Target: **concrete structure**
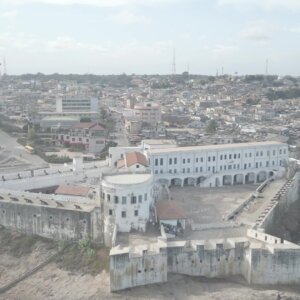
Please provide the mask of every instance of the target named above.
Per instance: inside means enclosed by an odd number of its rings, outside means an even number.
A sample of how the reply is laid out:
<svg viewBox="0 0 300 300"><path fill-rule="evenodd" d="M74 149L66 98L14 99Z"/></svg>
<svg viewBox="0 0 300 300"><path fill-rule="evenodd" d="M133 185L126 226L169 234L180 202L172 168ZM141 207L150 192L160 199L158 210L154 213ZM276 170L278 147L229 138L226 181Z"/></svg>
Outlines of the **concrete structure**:
<svg viewBox="0 0 300 300"><path fill-rule="evenodd" d="M149 161L149 165L155 180L160 181L169 186L189 186L212 187L219 187L225 185L229 185L262 182L276 173L280 178L286 170L288 157L288 148L287 144L276 142L257 142L253 143L247 143L183 147L168 147L168 144L162 148L151 147L143 142L143 146L132 148L136 151L144 152ZM109 164L114 165L116 161L125 153L130 151L130 148L117 148L110 149L109 156Z"/></svg>
<svg viewBox="0 0 300 300"><path fill-rule="evenodd" d="M0 195L0 225L27 234L36 234L45 237L57 240L69 240L76 241L82 239L89 239L97 243L104 243L103 229L103 225L100 208L92 204L86 204L79 203L77 197L68 197L68 202L64 196L56 195L48 195L25 192L17 192L10 190L1 190Z"/></svg>
<svg viewBox="0 0 300 300"><path fill-rule="evenodd" d="M117 225L117 230L121 232L128 232L133 229L144 232L146 229L146 224L150 217L150 211L153 201L153 194L152 190L153 186L153 177L150 172L136 173L130 173L126 172L124 173L104 174L101 183L101 199L103 203L105 219L104 217L105 226L110 227L112 223Z"/></svg>
<svg viewBox="0 0 300 300"><path fill-rule="evenodd" d="M77 112L81 113L88 112L98 112L99 107L97 98L86 95L82 94L84 95L65 95L61 98L57 98L56 105L56 111L60 113L71 112Z"/></svg>
<svg viewBox="0 0 300 300"><path fill-rule="evenodd" d="M276 142L262 142L260 143L249 143L218 145L214 145L160 149L150 149L146 153L150 161L150 167L156 180L162 180L169 185L191 186L210 187L215 187L227 185L262 182L269 177L277 173L279 177L284 173L288 158L288 145Z"/></svg>
<svg viewBox="0 0 300 300"><path fill-rule="evenodd" d="M101 153L101 152L105 146L106 140L106 131L104 126L99 124L95 122L82 122L73 125L67 132L59 133L56 136L56 140L58 144L77 149L81 149L86 151L90 153Z"/></svg>
<svg viewBox="0 0 300 300"><path fill-rule="evenodd" d="M161 282L165 282L168 273L175 273L193 276L204 276L210 278L223 278L240 275L250 284L300 284L300 246L264 232L264 228L270 226L272 219L277 218L280 211L284 211L292 202L299 201L300 181L300 175L298 171L292 180L287 181L277 194L274 204L266 214L264 221L247 230L246 236L237 238L179 241L168 241L165 234L158 238L156 243L129 248L113 247L110 252L111 268L110 276L111 280L111 291L116 291L140 285ZM149 263L149 256L155 258L157 262L153 268ZM158 268L161 272L153 280L151 276Z"/></svg>
<svg viewBox="0 0 300 300"><path fill-rule="evenodd" d="M134 115L140 120L151 125L157 125L161 120L161 109L159 104L155 103L139 103L134 105Z"/></svg>

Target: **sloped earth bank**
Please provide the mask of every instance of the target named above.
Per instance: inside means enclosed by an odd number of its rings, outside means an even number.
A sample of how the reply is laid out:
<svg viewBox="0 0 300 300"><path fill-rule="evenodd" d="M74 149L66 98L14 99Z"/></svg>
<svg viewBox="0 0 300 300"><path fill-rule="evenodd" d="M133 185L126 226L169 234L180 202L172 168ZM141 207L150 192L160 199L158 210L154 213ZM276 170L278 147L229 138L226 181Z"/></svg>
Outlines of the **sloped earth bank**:
<svg viewBox="0 0 300 300"><path fill-rule="evenodd" d="M300 287L293 288L284 286L272 287L249 286L240 278L232 278L232 280L214 280L176 275L169 275L168 283L135 288L118 293L110 294L109 289L109 275L107 271L107 255L106 249L97 249L93 252L87 243L77 249L74 245L62 255L62 259L49 264L35 274L21 282L4 294L0 294L0 299L11 300L30 300L53 299L57 300L108 299L148 299L175 299L182 300L186 299L247 300L257 299L272 300L285 299L293 300L300 299ZM27 237L17 234L11 234L5 230L0 230L0 286L4 285L43 261L51 254L55 253L58 248L57 244L37 237ZM95 260L101 259L101 263L91 264L91 255L95 255ZM78 250L83 255L86 259L80 259ZM94 269L98 267L99 273ZM70 256L74 257L73 262Z"/></svg>

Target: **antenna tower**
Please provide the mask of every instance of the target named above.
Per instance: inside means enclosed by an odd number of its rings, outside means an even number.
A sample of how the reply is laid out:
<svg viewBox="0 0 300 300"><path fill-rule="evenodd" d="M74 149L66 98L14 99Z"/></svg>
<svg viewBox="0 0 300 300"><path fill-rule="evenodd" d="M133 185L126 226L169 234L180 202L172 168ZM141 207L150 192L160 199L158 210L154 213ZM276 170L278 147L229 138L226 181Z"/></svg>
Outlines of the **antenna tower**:
<svg viewBox="0 0 300 300"><path fill-rule="evenodd" d="M173 55L172 70L172 75L176 75L176 61L175 52L175 48L173 48Z"/></svg>
<svg viewBox="0 0 300 300"><path fill-rule="evenodd" d="M3 75L7 75L6 61L5 56L3 59Z"/></svg>

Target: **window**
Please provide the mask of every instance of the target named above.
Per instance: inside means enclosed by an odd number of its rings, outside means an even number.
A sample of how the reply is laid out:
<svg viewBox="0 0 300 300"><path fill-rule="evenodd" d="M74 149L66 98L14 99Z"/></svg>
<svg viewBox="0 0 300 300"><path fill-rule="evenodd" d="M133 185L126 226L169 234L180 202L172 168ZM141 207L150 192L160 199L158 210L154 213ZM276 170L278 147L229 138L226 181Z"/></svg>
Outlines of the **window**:
<svg viewBox="0 0 300 300"><path fill-rule="evenodd" d="M286 149L284 149L284 154L286 154Z"/></svg>
<svg viewBox="0 0 300 300"><path fill-rule="evenodd" d="M248 153L245 153L245 157L246 159L248 155L246 154Z"/></svg>
<svg viewBox="0 0 300 300"><path fill-rule="evenodd" d="M172 162L172 158L169 158L169 163L171 166Z"/></svg>
<svg viewBox="0 0 300 300"><path fill-rule="evenodd" d="M177 158L174 158L174 164L177 164Z"/></svg>
<svg viewBox="0 0 300 300"><path fill-rule="evenodd" d="M241 155L239 154L241 153L238 153L238 157L239 159Z"/></svg>
<svg viewBox="0 0 300 300"><path fill-rule="evenodd" d="M170 169L169 171L170 175L172 173L172 169Z"/></svg>
<svg viewBox="0 0 300 300"><path fill-rule="evenodd" d="M185 164L185 159L183 159L183 164Z"/></svg>
<svg viewBox="0 0 300 300"><path fill-rule="evenodd" d="M231 170L232 168L232 166L230 164L228 167L228 170Z"/></svg>
<svg viewBox="0 0 300 300"><path fill-rule="evenodd" d="M113 210L111 209L109 209L109 215L112 216L113 214Z"/></svg>
<svg viewBox="0 0 300 300"><path fill-rule="evenodd" d="M224 157L225 161L227 159L227 155L225 153Z"/></svg>
<svg viewBox="0 0 300 300"><path fill-rule="evenodd" d="M177 173L177 169L174 169L174 173Z"/></svg>
<svg viewBox="0 0 300 300"><path fill-rule="evenodd" d="M237 157L236 153L235 155L234 153L234 159L238 158Z"/></svg>
<svg viewBox="0 0 300 300"><path fill-rule="evenodd" d="M126 197L127 196L122 196L122 204L126 204L126 199L127 201Z"/></svg>
<svg viewBox="0 0 300 300"><path fill-rule="evenodd" d="M185 168L183 168L183 173L185 173Z"/></svg>
<svg viewBox="0 0 300 300"><path fill-rule="evenodd" d="M156 157L155 162L155 166L158 166L158 159Z"/></svg>
<svg viewBox="0 0 300 300"><path fill-rule="evenodd" d="M187 168L187 173L190 173L190 168Z"/></svg>
<svg viewBox="0 0 300 300"><path fill-rule="evenodd" d="M277 155L276 154L276 150L273 150L273 156Z"/></svg>
<svg viewBox="0 0 300 300"><path fill-rule="evenodd" d="M244 169L247 169L247 164L244 164Z"/></svg>
<svg viewBox="0 0 300 300"><path fill-rule="evenodd" d="M163 158L161 158L160 160L160 164L162 167L163 163Z"/></svg>
<svg viewBox="0 0 300 300"><path fill-rule="evenodd" d="M211 157L209 155L208 160L209 163L211 161Z"/></svg>
<svg viewBox="0 0 300 300"><path fill-rule="evenodd" d="M221 165L220 168L221 172L223 168Z"/></svg>
<svg viewBox="0 0 300 300"><path fill-rule="evenodd" d="M259 152L257 150L256 154L257 158L259 156Z"/></svg>
<svg viewBox="0 0 300 300"><path fill-rule="evenodd" d="M282 149L280 149L279 152L280 156L282 153Z"/></svg>
<svg viewBox="0 0 300 300"><path fill-rule="evenodd" d="M270 151L268 149L267 154L268 157L270 155Z"/></svg>
<svg viewBox="0 0 300 300"><path fill-rule="evenodd" d="M261 151L260 154L260 156L263 156L263 151Z"/></svg>
<svg viewBox="0 0 300 300"><path fill-rule="evenodd" d="M256 168L258 168L258 162L256 162Z"/></svg>
<svg viewBox="0 0 300 300"><path fill-rule="evenodd" d="M147 201L147 193L145 193L144 196L144 200Z"/></svg>
<svg viewBox="0 0 300 300"><path fill-rule="evenodd" d="M134 216L138 216L138 210L135 210L134 212Z"/></svg>
<svg viewBox="0 0 300 300"><path fill-rule="evenodd" d="M211 157L213 158L213 161L215 161L215 156Z"/></svg>
<svg viewBox="0 0 300 300"><path fill-rule="evenodd" d="M229 155L229 159L232 159L232 155L230 153Z"/></svg>
<svg viewBox="0 0 300 300"><path fill-rule="evenodd" d="M188 157L187 162L188 163L190 163L190 159Z"/></svg>
<svg viewBox="0 0 300 300"><path fill-rule="evenodd" d="M111 194L107 194L107 200L109 203L111 198L110 195Z"/></svg>
<svg viewBox="0 0 300 300"><path fill-rule="evenodd" d="M139 203L142 203L142 195L139 195L138 198Z"/></svg>
<svg viewBox="0 0 300 300"><path fill-rule="evenodd" d="M204 171L203 170L203 167L200 167L200 172Z"/></svg>
<svg viewBox="0 0 300 300"><path fill-rule="evenodd" d="M252 153L249 153L249 157L252 157Z"/></svg>
<svg viewBox="0 0 300 300"><path fill-rule="evenodd" d="M198 170L198 167L196 167L195 171L197 174Z"/></svg>
<svg viewBox="0 0 300 300"><path fill-rule="evenodd" d="M122 211L122 215L121 213L122 218L126 218L126 211Z"/></svg>
<svg viewBox="0 0 300 300"><path fill-rule="evenodd" d="M136 168L140 168L140 165L138 164L137 163Z"/></svg>
<svg viewBox="0 0 300 300"><path fill-rule="evenodd" d="M75 141L75 138L72 138L72 141Z"/></svg>
<svg viewBox="0 0 300 300"><path fill-rule="evenodd" d="M203 162L203 158L201 156L201 162Z"/></svg>
<svg viewBox="0 0 300 300"><path fill-rule="evenodd" d="M196 159L196 163L198 163L199 159L197 157Z"/></svg>
<svg viewBox="0 0 300 300"><path fill-rule="evenodd" d="M119 201L118 196L114 196L114 200L115 204L118 204Z"/></svg>
<svg viewBox="0 0 300 300"><path fill-rule="evenodd" d="M215 173L215 166L213 166L213 173Z"/></svg>
<svg viewBox="0 0 300 300"><path fill-rule="evenodd" d="M212 168L208 167L208 171L210 171L210 169Z"/></svg>
<svg viewBox="0 0 300 300"><path fill-rule="evenodd" d="M79 138L80 143L82 140L82 138Z"/></svg>
<svg viewBox="0 0 300 300"><path fill-rule="evenodd" d="M223 160L223 155L220 155L220 160Z"/></svg>
<svg viewBox="0 0 300 300"><path fill-rule="evenodd" d="M131 199L131 204L136 204L136 196L132 196Z"/></svg>

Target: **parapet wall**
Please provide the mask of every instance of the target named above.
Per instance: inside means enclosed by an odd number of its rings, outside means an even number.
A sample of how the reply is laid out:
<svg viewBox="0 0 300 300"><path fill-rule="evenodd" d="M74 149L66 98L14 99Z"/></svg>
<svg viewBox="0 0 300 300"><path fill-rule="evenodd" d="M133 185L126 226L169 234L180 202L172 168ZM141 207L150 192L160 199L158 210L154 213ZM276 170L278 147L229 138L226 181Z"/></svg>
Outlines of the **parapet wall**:
<svg viewBox="0 0 300 300"><path fill-rule="evenodd" d="M248 283L259 284L300 284L300 246L264 233L254 230L248 230L247 237L241 238L232 238L216 240L194 241L179 241L169 242L165 239L159 238L157 243L148 245L143 245L132 248L126 247L121 249L119 246L112 248L110 255L110 261L111 291L116 291L140 285L144 285L167 281L167 272L174 273L183 274L191 276L204 276L210 278L224 278L239 275L245 278Z"/></svg>

